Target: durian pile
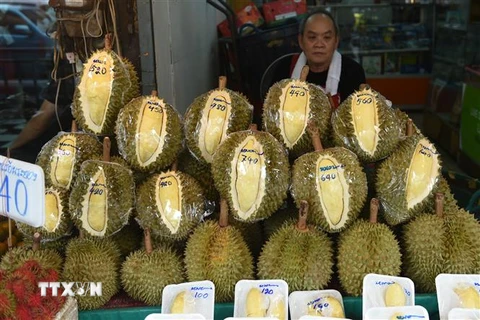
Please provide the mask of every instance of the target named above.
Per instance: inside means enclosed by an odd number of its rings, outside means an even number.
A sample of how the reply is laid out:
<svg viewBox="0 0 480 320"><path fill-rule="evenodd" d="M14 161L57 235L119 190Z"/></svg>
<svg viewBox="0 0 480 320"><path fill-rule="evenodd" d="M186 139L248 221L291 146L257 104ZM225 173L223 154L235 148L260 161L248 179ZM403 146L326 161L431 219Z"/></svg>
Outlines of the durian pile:
<svg viewBox="0 0 480 320"><path fill-rule="evenodd" d="M304 69L300 80L284 79L270 88L263 107L263 132L252 123L253 108L244 96L226 88L226 77L220 77L218 87L195 98L183 117L155 91L149 96L138 96L138 81L131 64L112 51L107 41L106 48L94 54L88 61L76 91L73 111L82 132L61 132L43 147L37 162L46 171L46 220L43 228L18 227L27 239L40 232L43 250L57 250L64 258L62 276L64 281L103 281L103 297L79 297L80 310L100 308L121 289L134 299L153 305L161 304L161 292L166 285L188 281L212 280L215 284L217 302L233 302L235 283L243 279L284 279L293 290L339 289L346 295L359 296L362 291L362 278L369 273L410 276L417 284L419 291L434 292L434 277L440 273L480 273L480 225L469 213L458 207L441 172L441 161L435 146L411 122L406 114L387 105L384 97L369 86L362 86L333 111L329 98L321 89L304 81L309 69ZM444 194L442 215L435 215L435 194ZM22 252L13 251L2 267L11 263L12 255L25 256L29 249L27 245ZM110 148L110 138L116 147Z"/></svg>

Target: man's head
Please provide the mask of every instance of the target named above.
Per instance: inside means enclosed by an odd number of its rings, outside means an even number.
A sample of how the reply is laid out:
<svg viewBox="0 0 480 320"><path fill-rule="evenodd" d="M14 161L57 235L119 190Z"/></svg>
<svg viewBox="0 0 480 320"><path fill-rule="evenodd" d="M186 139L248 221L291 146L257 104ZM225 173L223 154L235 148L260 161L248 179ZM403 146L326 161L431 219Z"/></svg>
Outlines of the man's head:
<svg viewBox="0 0 480 320"><path fill-rule="evenodd" d="M309 64L313 71L323 71L327 69L332 59L334 51L337 49L339 40L338 28L331 14L327 11L323 9L318 9L308 14L301 23L298 38L299 44L306 56Z"/></svg>

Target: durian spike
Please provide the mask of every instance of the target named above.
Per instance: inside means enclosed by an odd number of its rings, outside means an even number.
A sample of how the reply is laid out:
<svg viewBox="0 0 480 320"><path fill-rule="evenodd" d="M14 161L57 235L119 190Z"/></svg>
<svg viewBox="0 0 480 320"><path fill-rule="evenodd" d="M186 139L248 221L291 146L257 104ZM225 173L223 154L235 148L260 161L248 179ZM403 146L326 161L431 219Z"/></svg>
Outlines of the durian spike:
<svg viewBox="0 0 480 320"><path fill-rule="evenodd" d="M296 227L297 230L301 232L308 232L309 230L307 225L307 221L309 205L307 201L305 200L301 200L300 203L299 216L298 221Z"/></svg>
<svg viewBox="0 0 480 320"><path fill-rule="evenodd" d="M444 194L442 193L436 193L435 196L435 213L438 217L442 218L444 213L443 207L444 203Z"/></svg>
<svg viewBox="0 0 480 320"><path fill-rule="evenodd" d="M369 89L370 87L368 84L364 83L362 83L359 87L359 91L366 90L364 89Z"/></svg>
<svg viewBox="0 0 480 320"><path fill-rule="evenodd" d="M113 34L109 33L105 35L105 49L108 50L112 50L112 44L113 40L112 35Z"/></svg>
<svg viewBox="0 0 480 320"><path fill-rule="evenodd" d="M227 77L225 76L220 76L219 79L219 88L220 90L224 90L226 88L227 82Z"/></svg>
<svg viewBox="0 0 480 320"><path fill-rule="evenodd" d="M103 141L103 161L108 162L110 162L110 158L111 142L109 137L105 137Z"/></svg>
<svg viewBox="0 0 480 320"><path fill-rule="evenodd" d="M219 226L222 227L227 227L229 223L228 222L228 204L227 200L222 198L220 202L220 209Z"/></svg>
<svg viewBox="0 0 480 320"><path fill-rule="evenodd" d="M173 171L177 171L178 169L178 160L175 160L172 164L170 170Z"/></svg>
<svg viewBox="0 0 480 320"><path fill-rule="evenodd" d="M334 108L335 106L335 104L333 98L330 93L327 93L327 96L331 107Z"/></svg>
<svg viewBox="0 0 480 320"><path fill-rule="evenodd" d="M145 249L147 254L151 254L153 252L153 248L151 238L150 229L148 228L147 227L144 231L144 237Z"/></svg>
<svg viewBox="0 0 480 320"><path fill-rule="evenodd" d="M302 69L301 71L300 78L301 81L306 82L307 77L309 72L309 68L306 64Z"/></svg>
<svg viewBox="0 0 480 320"><path fill-rule="evenodd" d="M36 232L35 233L33 237L33 241L32 250L35 251L39 250L40 246L40 241L41 237L40 233Z"/></svg>
<svg viewBox="0 0 480 320"><path fill-rule="evenodd" d="M78 131L78 128L75 120L72 120L71 128L71 132L74 133Z"/></svg>
<svg viewBox="0 0 480 320"><path fill-rule="evenodd" d="M375 198L372 198L370 204L370 223L377 223L377 219L379 207L379 200Z"/></svg>
<svg viewBox="0 0 480 320"><path fill-rule="evenodd" d="M257 132L258 131L258 127L257 124L253 123L250 125L250 130L254 132Z"/></svg>
<svg viewBox="0 0 480 320"><path fill-rule="evenodd" d="M406 132L407 137L409 137L413 135L413 123L412 119L409 118L406 125L408 127L406 128L407 134Z"/></svg>
<svg viewBox="0 0 480 320"><path fill-rule="evenodd" d="M156 90L152 90L151 92L151 96L158 97L158 91Z"/></svg>
<svg viewBox="0 0 480 320"><path fill-rule="evenodd" d="M314 121L309 121L308 126L307 124L307 129L311 138L315 151L323 151L323 147L321 141L318 129L313 122Z"/></svg>

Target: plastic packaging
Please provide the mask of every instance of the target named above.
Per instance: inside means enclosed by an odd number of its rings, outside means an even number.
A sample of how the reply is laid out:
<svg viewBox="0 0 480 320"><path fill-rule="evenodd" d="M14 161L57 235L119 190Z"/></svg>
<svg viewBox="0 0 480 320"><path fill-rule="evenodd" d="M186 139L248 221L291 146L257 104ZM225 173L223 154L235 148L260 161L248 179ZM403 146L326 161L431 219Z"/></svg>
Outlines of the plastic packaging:
<svg viewBox="0 0 480 320"><path fill-rule="evenodd" d="M340 313L344 317L345 314L342 295L336 290L317 290L315 291L296 291L291 293L289 297L289 303L291 319L294 320L302 319L306 316L313 316L317 318L321 316L322 318L335 316L337 320Z"/></svg>
<svg viewBox="0 0 480 320"><path fill-rule="evenodd" d="M474 309L456 308L452 308L448 314L448 320L460 320L458 319L465 320L480 320L480 309Z"/></svg>
<svg viewBox="0 0 480 320"><path fill-rule="evenodd" d="M424 307L420 306L406 306L402 307L374 307L369 309L366 314L364 312L364 320L389 320L418 319L429 320L429 315L427 311Z"/></svg>
<svg viewBox="0 0 480 320"><path fill-rule="evenodd" d="M149 96L144 96L136 98L129 102L120 112L118 116L115 129L118 148L121 155L131 167L137 170L145 172L155 171L159 169L164 169L175 161L182 148L183 134L183 130L180 116L176 110L162 99L156 96L156 90Z"/></svg>
<svg viewBox="0 0 480 320"><path fill-rule="evenodd" d="M288 284L282 280L242 280L237 282L235 289L234 317L256 317L277 318L280 320L288 320Z"/></svg>
<svg viewBox="0 0 480 320"><path fill-rule="evenodd" d="M214 316L215 296L215 286L213 282L209 281L200 281L198 282L191 282L172 285L169 285L164 288L162 295L162 314L180 313L185 314L201 314L204 319L213 320Z"/></svg>
<svg viewBox="0 0 480 320"><path fill-rule="evenodd" d="M439 274L435 280L437 291L437 296L440 320L446 320L450 311L455 308L459 308L472 309L470 308L480 309L480 274L473 275L459 274Z"/></svg>
<svg viewBox="0 0 480 320"><path fill-rule="evenodd" d="M314 316L310 316L306 315L308 316L303 316L298 319L301 320L350 320L352 319L344 318L336 318L328 317Z"/></svg>
<svg viewBox="0 0 480 320"><path fill-rule="evenodd" d="M137 200L136 204L137 220L142 229L149 228L153 235L179 240L186 239L190 233L206 215L210 214L205 208L206 201L202 189L197 181L188 175L179 171L167 171L152 176L139 186L137 193Z"/></svg>
<svg viewBox="0 0 480 320"><path fill-rule="evenodd" d="M370 308L379 307L408 306L415 306L415 290L413 281L411 279L404 277L398 277L375 274L367 274L363 280L363 314L365 315Z"/></svg>
<svg viewBox="0 0 480 320"><path fill-rule="evenodd" d="M144 319L147 320L190 320L206 320L204 316L200 314L150 314Z"/></svg>
<svg viewBox="0 0 480 320"><path fill-rule="evenodd" d="M94 161L90 160L83 163L71 191L69 206L72 219L78 228L82 229L93 236L107 237L121 230L127 224L135 202L134 184L132 171L116 163L100 161Z"/></svg>
<svg viewBox="0 0 480 320"><path fill-rule="evenodd" d="M78 304L76 299L72 297L68 297L64 305L61 310L57 313L54 319L55 320L69 319L70 320L77 320L78 318Z"/></svg>

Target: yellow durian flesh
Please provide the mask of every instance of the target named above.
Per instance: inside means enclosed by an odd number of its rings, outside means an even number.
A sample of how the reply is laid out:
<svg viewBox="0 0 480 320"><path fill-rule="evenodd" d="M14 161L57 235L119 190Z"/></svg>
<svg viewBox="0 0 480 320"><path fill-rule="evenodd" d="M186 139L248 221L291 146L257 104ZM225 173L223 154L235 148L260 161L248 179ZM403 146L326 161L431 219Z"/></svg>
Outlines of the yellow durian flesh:
<svg viewBox="0 0 480 320"><path fill-rule="evenodd" d="M377 148L379 137L379 123L377 105L376 96L369 87L365 89L355 92L351 101L351 109L354 132L360 147L367 153L372 156L373 156Z"/></svg>
<svg viewBox="0 0 480 320"><path fill-rule="evenodd" d="M310 95L307 83L297 80L293 80L285 85L280 96L280 108L279 112L280 118L280 132L287 147L287 148L291 148L296 144L299 139L305 132L309 118L310 110Z"/></svg>
<svg viewBox="0 0 480 320"><path fill-rule="evenodd" d="M61 216L63 209L59 193L53 189L48 189L45 193L45 217L44 228L49 232L55 232L60 222Z"/></svg>
<svg viewBox="0 0 480 320"><path fill-rule="evenodd" d="M69 189L72 179L77 149L76 140L76 136L72 134L73 135L65 135L60 138L51 159L50 166L50 178L53 184L53 185L64 188Z"/></svg>
<svg viewBox="0 0 480 320"><path fill-rule="evenodd" d="M389 284L385 291L385 306L389 307L398 306L405 306L406 304L406 297L402 286L397 283Z"/></svg>
<svg viewBox="0 0 480 320"><path fill-rule="evenodd" d="M479 293L474 287L470 286L466 286L462 285L462 286L457 287L453 290L458 296L460 300L462 309L463 308L467 308L480 309L480 295Z"/></svg>
<svg viewBox="0 0 480 320"><path fill-rule="evenodd" d="M156 204L161 214L161 219L173 235L177 232L182 218L182 189L180 180L175 173L171 171L160 175L157 181L156 188Z"/></svg>
<svg viewBox="0 0 480 320"><path fill-rule="evenodd" d="M265 317L268 308L268 304L265 297L260 290L256 288L249 289L246 299L246 317Z"/></svg>
<svg viewBox="0 0 480 320"><path fill-rule="evenodd" d="M82 225L83 228L93 235L104 235L107 227L108 217L108 190L106 186L106 178L105 173L102 167L99 167L97 171L93 176L88 185L88 191L85 193L82 206L83 210L81 217Z"/></svg>
<svg viewBox="0 0 480 320"><path fill-rule="evenodd" d="M272 317L276 318L280 320L285 320L287 315L287 309L284 301L283 296L279 295L271 300L269 308L267 313L267 317Z"/></svg>
<svg viewBox="0 0 480 320"><path fill-rule="evenodd" d="M179 293L178 293L173 301L173 302L170 308L170 313L172 314L176 314L195 313L195 300L191 294L186 292L187 291L183 291Z"/></svg>

